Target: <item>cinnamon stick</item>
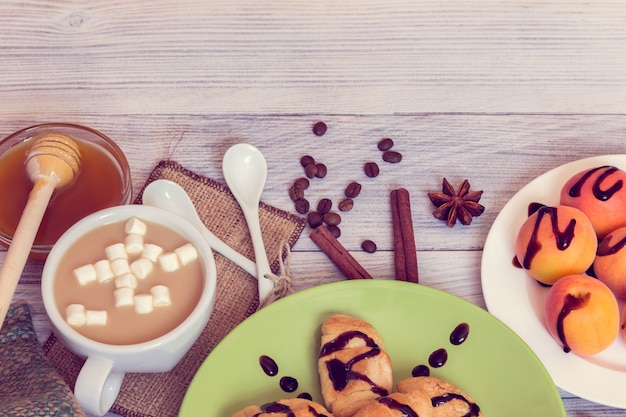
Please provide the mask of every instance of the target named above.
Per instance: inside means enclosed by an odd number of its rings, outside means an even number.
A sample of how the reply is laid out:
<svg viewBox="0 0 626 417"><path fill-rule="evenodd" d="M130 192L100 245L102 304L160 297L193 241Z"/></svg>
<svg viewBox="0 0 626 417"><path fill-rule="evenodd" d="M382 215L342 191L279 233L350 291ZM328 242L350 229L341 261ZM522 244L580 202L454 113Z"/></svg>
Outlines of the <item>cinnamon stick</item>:
<svg viewBox="0 0 626 417"><path fill-rule="evenodd" d="M417 255L411 214L410 199L409 192L404 187L391 191L390 197L391 201L392 224L393 228L394 258L396 280L406 281L419 283Z"/></svg>
<svg viewBox="0 0 626 417"><path fill-rule="evenodd" d="M352 256L324 225L320 225L310 233L310 237L314 242L330 259L344 275L348 279L371 279L373 278Z"/></svg>

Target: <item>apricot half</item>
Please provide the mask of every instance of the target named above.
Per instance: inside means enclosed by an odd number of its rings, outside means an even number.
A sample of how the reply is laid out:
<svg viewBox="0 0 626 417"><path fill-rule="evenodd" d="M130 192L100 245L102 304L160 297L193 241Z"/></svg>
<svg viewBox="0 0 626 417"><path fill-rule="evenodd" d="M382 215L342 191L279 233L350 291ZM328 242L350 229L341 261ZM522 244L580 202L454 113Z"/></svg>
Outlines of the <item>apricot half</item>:
<svg viewBox="0 0 626 417"><path fill-rule="evenodd" d="M528 217L521 227L516 238L515 251L518 262L533 278L547 285L552 285L563 276L575 274L581 274L587 271L594 261L598 244L592 224L583 212L575 208L561 205L556 207L543 206Z"/></svg>
<svg viewBox="0 0 626 417"><path fill-rule="evenodd" d="M626 304L623 308L622 312L621 323L621 331L620 329L622 339L625 343L626 341Z"/></svg>
<svg viewBox="0 0 626 417"><path fill-rule="evenodd" d="M573 352L580 355L592 355L600 352L610 346L616 338L620 330L620 313L616 297L607 286L595 278L585 275L570 275L560 279L551 287L547 295L545 306L545 321L551 335L563 348L565 352Z"/></svg>
<svg viewBox="0 0 626 417"><path fill-rule="evenodd" d="M597 255L593 265L595 276L609 287L618 298L626 299L626 227L622 227L607 234L598 246Z"/></svg>
<svg viewBox="0 0 626 417"><path fill-rule="evenodd" d="M626 226L626 172L613 166L601 166L579 172L570 178L563 186L560 193L560 204L575 207L583 211L589 218L599 239L603 238L608 233L620 227Z"/></svg>

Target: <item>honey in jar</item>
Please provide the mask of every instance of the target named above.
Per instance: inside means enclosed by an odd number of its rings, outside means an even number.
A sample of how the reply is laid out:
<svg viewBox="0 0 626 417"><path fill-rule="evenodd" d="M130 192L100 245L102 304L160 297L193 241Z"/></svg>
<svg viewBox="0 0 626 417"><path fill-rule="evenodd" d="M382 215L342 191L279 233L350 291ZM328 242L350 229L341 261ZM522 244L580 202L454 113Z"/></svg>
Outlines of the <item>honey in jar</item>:
<svg viewBox="0 0 626 417"><path fill-rule="evenodd" d="M105 143L106 149L92 139L85 140L69 131L60 129L56 130L49 126L47 132L54 131L71 137L78 145L81 155L81 164L78 174L71 183L54 191L36 236L30 257L44 258L57 239L71 226L85 216L101 209L122 204L128 203L131 196L130 178L127 163L121 151L107 138ZM38 133L23 140L17 142L0 155L0 193L3 197L0 206L0 243L7 247L16 229L33 185L25 166L25 160L30 148L42 133Z"/></svg>

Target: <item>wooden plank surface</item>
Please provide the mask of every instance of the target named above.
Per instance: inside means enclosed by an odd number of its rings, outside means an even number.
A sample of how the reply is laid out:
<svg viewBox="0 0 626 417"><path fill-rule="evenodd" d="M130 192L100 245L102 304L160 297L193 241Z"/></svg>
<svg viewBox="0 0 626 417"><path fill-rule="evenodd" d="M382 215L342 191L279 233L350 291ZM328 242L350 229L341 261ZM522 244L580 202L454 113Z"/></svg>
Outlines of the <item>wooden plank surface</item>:
<svg viewBox="0 0 626 417"><path fill-rule="evenodd" d="M349 180L360 180L364 186L353 210L343 216L341 241L372 275L393 278L393 257L388 192L401 185L411 192L421 283L450 292L485 308L480 285L480 264L485 237L500 209L522 186L540 174L569 161L594 155L624 153L626 130L626 2L594 2L464 2L352 0L311 2L198 0L134 2L4 0L0 5L0 137L37 122L62 121L81 123L103 131L118 143L130 161L135 195L158 160L170 158L199 173L223 182L220 165L223 153L233 143L247 141L259 147L268 159L268 183L262 199L272 205L294 211L286 189L302 172L298 158L307 153L329 166L328 177L315 182L309 193L312 203L325 196L337 201ZM456 186L467 177L474 190L484 190L485 213L468 227L449 228L432 218L427 192L438 190L444 176ZM293 250L292 269L298 290L341 278L335 268L309 239L307 229ZM36 328L42 342L50 331L38 290L42 262L29 262L16 296L33 305ZM381 158L375 144L383 137L392 137L405 159L398 165L381 163L381 176L371 180L362 173L363 162ZM623 410L599 405L562 392L569 417L623 415ZM324 119L330 130L321 138L310 133L313 122ZM359 247L364 238L375 239L380 251L366 254Z"/></svg>
<svg viewBox="0 0 626 417"><path fill-rule="evenodd" d="M6 1L2 1L1 71L3 79L3 113L14 117L35 112L41 115L111 114L276 113L319 113L514 112L620 113L624 110L626 73L626 44L623 39L626 5L618 1L580 2L551 1L543 2L360 0L304 2L199 0L134 2L74 1Z"/></svg>

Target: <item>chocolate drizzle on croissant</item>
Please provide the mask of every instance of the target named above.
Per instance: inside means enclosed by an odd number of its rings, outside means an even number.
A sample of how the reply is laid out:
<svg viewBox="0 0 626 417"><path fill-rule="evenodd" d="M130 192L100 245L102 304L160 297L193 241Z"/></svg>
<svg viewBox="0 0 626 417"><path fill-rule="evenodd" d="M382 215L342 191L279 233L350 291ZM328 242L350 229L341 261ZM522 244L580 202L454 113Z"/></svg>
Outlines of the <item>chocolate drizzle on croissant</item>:
<svg viewBox="0 0 626 417"><path fill-rule="evenodd" d="M483 415L480 408L476 403L473 398L453 384L446 380L434 377L426 376L408 378L397 383L397 391L412 396L418 393L426 397L432 410L433 417L482 417Z"/></svg>
<svg viewBox="0 0 626 417"><path fill-rule="evenodd" d="M419 415L408 405L402 403L390 397L382 397L375 400L380 403L387 406L388 408L393 410L397 410L401 412L403 417L419 417Z"/></svg>
<svg viewBox="0 0 626 417"><path fill-rule="evenodd" d="M278 403L280 402L274 402L265 406L263 411L254 415L253 417L258 417L264 414L269 413L284 413L285 417L296 417L296 413L291 408L289 405ZM308 406L308 410L311 417L327 417L325 414L319 413L311 406Z"/></svg>
<svg viewBox="0 0 626 417"><path fill-rule="evenodd" d="M372 338L359 331L348 331L341 334L335 339L325 344L320 351L320 359L334 352L344 349L349 342L354 338L358 338L362 339L370 350L354 357L345 363L335 358L326 362L330 380L331 380L336 391L342 391L347 385L350 380L360 380L368 383L375 394L382 396L388 395L388 391L372 382L370 378L363 374L352 370L354 364L378 355L381 353L381 349Z"/></svg>
<svg viewBox="0 0 626 417"><path fill-rule="evenodd" d="M453 400L459 400L464 402L468 405L470 410L462 417L475 417L479 416L480 408L477 404L470 401L462 395L453 393L445 393L445 394L434 397L431 400L433 407L437 407L445 404Z"/></svg>

